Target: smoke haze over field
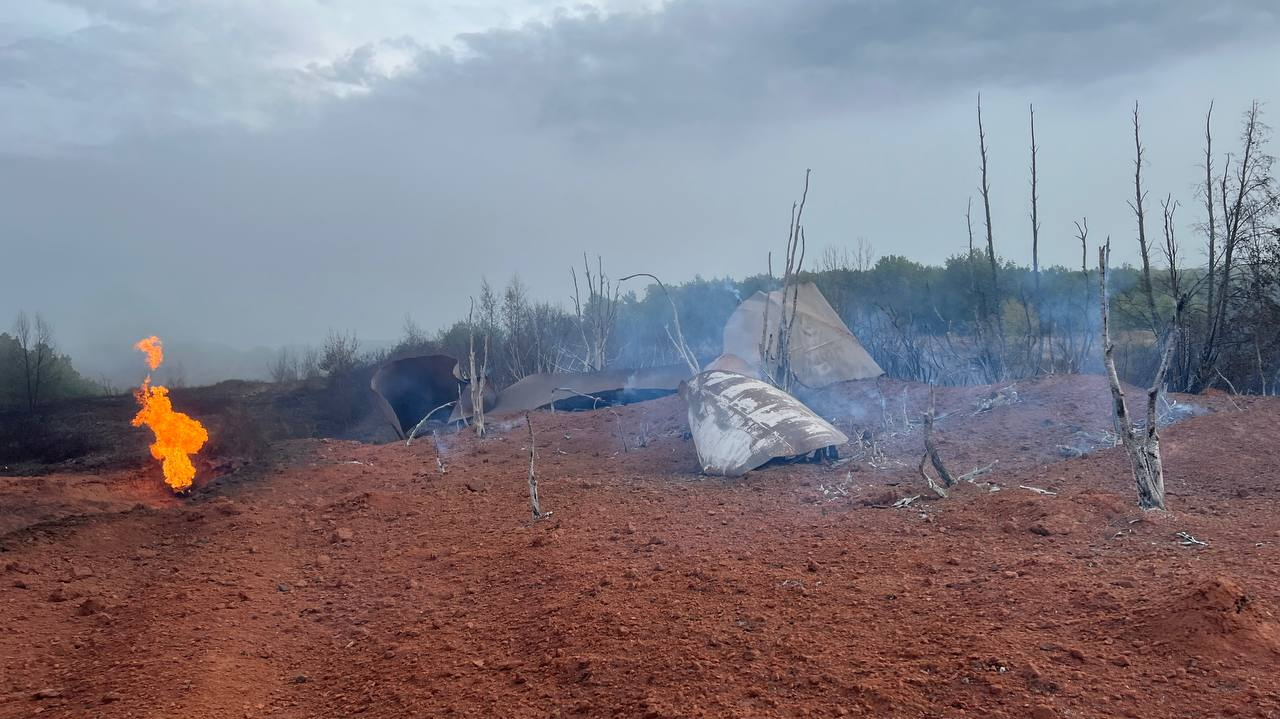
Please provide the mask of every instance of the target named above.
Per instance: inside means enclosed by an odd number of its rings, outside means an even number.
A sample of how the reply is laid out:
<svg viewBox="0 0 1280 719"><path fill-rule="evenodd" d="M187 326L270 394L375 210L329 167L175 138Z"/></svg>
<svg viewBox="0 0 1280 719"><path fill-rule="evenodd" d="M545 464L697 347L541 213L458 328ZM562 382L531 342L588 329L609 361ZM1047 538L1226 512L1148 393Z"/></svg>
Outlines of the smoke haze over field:
<svg viewBox="0 0 1280 719"><path fill-rule="evenodd" d="M879 251L937 263L965 247L964 208L978 187L974 97L981 90L990 142L996 251L1018 262L1029 261L1027 102L1037 105L1043 264L1079 262L1071 221L1088 214L1093 236L1114 235L1119 262L1137 257L1127 200L1132 197L1131 103L1141 101L1151 203L1169 191L1184 202L1179 215L1188 263L1202 257L1193 236L1205 109L1214 100L1217 147L1233 147L1240 114L1255 97L1275 112L1280 7L1273 0L1064 2L1029 5L1011 0L882 2L728 0L604 1L565 8L546 0L457 4L342 0L292 3L35 0L0 8L0 327L20 308L44 313L85 374L114 370L110 347L127 363L136 337L157 333L177 349L198 339L229 351L319 341L329 328L349 328L372 340L396 337L406 313L430 328L462 316L483 275L500 284L517 271L538 298L563 301L571 290L567 269L586 252L602 255L612 275L652 271L668 281L763 272L766 252L780 250L788 211L809 166L814 171L805 224L811 249L868 238Z"/></svg>

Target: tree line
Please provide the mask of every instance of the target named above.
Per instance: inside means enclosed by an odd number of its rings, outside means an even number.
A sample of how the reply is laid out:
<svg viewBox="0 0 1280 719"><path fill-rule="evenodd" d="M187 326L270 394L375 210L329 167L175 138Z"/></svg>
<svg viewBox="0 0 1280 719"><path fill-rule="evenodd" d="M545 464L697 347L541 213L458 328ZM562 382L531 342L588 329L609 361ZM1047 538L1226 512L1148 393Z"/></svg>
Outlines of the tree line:
<svg viewBox="0 0 1280 719"><path fill-rule="evenodd" d="M958 250L941 265L926 265L894 254L877 258L870 242L830 243L817 262L803 267L805 232L794 209L784 278L767 273L739 280L698 278L678 285L623 286L634 274L613 281L598 257L570 270L573 292L570 307L533 301L517 277L500 291L483 280L472 316L429 336L409 319L401 345L373 360L430 352L466 357L475 336L484 337L489 371L500 385L537 371L575 371L683 363L686 347L703 363L719 354L723 323L740 301L758 290L775 290L790 280L813 281L888 374L938 384L992 383L1036 375L1102 371L1097 267L1089 256L1114 238L1092 236L1084 215L1070 229L1081 250L1079 267L1040 265L1039 166L1034 107L1028 107L1029 222L1023 230L1002 232L1001 237L1021 235L1031 250L1031 264L1022 266L1001 257L991 217L990 157L978 97L977 130L980 167L978 206L971 200ZM1174 343L1164 381L1170 390L1197 392L1214 387L1241 393L1275 394L1280 387L1280 203L1261 106L1255 101L1240 115L1238 137L1225 152L1215 146L1212 104L1204 117L1202 182L1186 206L1171 194L1152 202L1143 176L1148 160L1142 140L1140 107L1135 103L1132 114L1132 236L1140 263L1107 273L1113 355L1120 378L1145 387L1159 365L1165 338ZM1192 237L1179 236L1186 213L1195 212ZM1204 260L1188 264L1188 254Z"/></svg>
<svg viewBox="0 0 1280 719"><path fill-rule="evenodd" d="M21 310L16 317L10 332L0 332L0 410L18 410L33 414L52 402L75 397L94 396L113 392L103 383L87 380L73 366L70 357L58 350L52 325L40 315L31 316Z"/></svg>

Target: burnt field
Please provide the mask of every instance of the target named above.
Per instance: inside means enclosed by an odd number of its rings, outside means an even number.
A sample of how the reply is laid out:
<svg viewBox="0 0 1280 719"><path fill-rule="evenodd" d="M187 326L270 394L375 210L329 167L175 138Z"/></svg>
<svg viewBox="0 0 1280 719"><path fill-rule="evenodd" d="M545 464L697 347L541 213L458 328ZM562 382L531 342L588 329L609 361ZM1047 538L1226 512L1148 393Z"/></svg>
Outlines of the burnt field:
<svg viewBox="0 0 1280 719"><path fill-rule="evenodd" d="M466 432L384 445L334 439L282 439L259 448L223 449L218 434L236 426L213 399L188 410L211 428L192 493L172 496L141 441L128 440L78 465L26 466L0 483L0 716L74 717L446 716L585 717L876 716L1132 717L1273 716L1280 714L1280 486L1280 408L1275 399L1172 395L1163 434L1170 512L1139 511L1128 461L1112 440L1107 388L1099 376L1060 376L988 387L939 388L935 434L943 457L956 475L987 468L943 500L931 497L918 474L927 386L888 380L843 383L805 401L852 438L835 464L770 464L735 480L702 477L678 397L589 412L532 414L541 498L549 519L528 521L529 434L523 420L490 420L491 436L480 440ZM102 402L83 410L85 426L115 421L125 437L131 407Z"/></svg>

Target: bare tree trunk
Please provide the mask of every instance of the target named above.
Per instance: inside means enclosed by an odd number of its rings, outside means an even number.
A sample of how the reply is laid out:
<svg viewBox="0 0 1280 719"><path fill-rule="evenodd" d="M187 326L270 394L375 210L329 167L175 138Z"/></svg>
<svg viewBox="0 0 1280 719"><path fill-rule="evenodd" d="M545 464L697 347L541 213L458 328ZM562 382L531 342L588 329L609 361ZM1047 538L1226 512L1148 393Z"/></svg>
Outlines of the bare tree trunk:
<svg viewBox="0 0 1280 719"><path fill-rule="evenodd" d="M1005 344L1005 336L1001 309L997 259L994 249L993 229L991 216L990 189L988 170L988 155L982 118L981 96L979 92L977 106L977 113L980 147L981 169L981 193L984 209L987 249L991 278L991 295L986 319L994 325L1000 342L995 370L997 377L1004 375Z"/></svg>
<svg viewBox="0 0 1280 719"><path fill-rule="evenodd" d="M525 417L529 433L529 466L527 479L528 483L532 518L535 522L546 516L541 509L535 467L536 446L534 432L531 420L530 414L526 412Z"/></svg>
<svg viewBox="0 0 1280 719"><path fill-rule="evenodd" d="M1207 219L1206 223L1208 251L1206 318L1216 317L1215 298L1215 291L1217 252L1216 244L1217 230L1215 219L1215 209L1213 177L1211 121L1214 103L1211 101L1205 120L1205 181L1204 190Z"/></svg>
<svg viewBox="0 0 1280 719"><path fill-rule="evenodd" d="M1089 287L1088 251L1087 246L1088 229L1087 217L1083 217L1081 222L1076 223L1077 231L1077 237L1081 242L1082 257L1081 274L1083 295L1081 308L1082 328L1082 335L1080 351L1076 365L1083 371L1086 362L1092 351L1093 334L1089 331L1087 317L1088 304L1092 293Z"/></svg>
<svg viewBox="0 0 1280 719"><path fill-rule="evenodd" d="M1046 334L1044 326L1041 275L1038 257L1038 241L1040 225L1038 218L1038 189L1037 160L1038 148L1036 143L1034 105L1029 105L1030 118L1031 188L1032 264L1034 283L1034 299L1036 327L1034 342L1036 349L1036 358L1033 366L1036 374L1040 374L1044 353L1044 345ZM1028 321L1028 332L1031 325Z"/></svg>
<svg viewBox="0 0 1280 719"><path fill-rule="evenodd" d="M1129 204L1136 215L1140 253L1142 262L1141 288L1147 301L1150 327L1155 332L1159 322L1156 310L1150 266L1149 246L1145 230L1145 201L1146 193L1142 190L1141 175L1143 160L1143 148L1140 141L1138 103L1135 102L1133 112L1133 128L1135 147L1135 200Z"/></svg>
<svg viewBox="0 0 1280 719"><path fill-rule="evenodd" d="M469 347L469 381L468 385L471 401L472 422L478 437L484 437L486 432L485 421L484 392L486 386L488 370L489 334L486 329L483 340L483 359L481 365L477 368L477 359L475 347L475 327L473 319L474 305L474 299L468 317Z"/></svg>
<svg viewBox="0 0 1280 719"><path fill-rule="evenodd" d="M990 265L994 308L994 314L998 315L999 294L997 261L994 250L993 231L991 216L990 197L990 184L988 176L988 156L982 119L981 98L979 93L977 107L981 165L981 192L984 208L987 249L987 253Z"/></svg>
<svg viewBox="0 0 1280 719"><path fill-rule="evenodd" d="M955 480L945 466L942 460L933 438L933 431L935 416L935 397L933 384L931 385L929 405L923 416L923 432L925 452L920 462L919 470L928 487L941 498L946 498L948 494L946 489L955 486ZM930 477L926 470L926 462L932 464L941 481L941 486Z"/></svg>
<svg viewBox="0 0 1280 719"><path fill-rule="evenodd" d="M1108 291L1106 277L1110 245L1109 241L1099 248L1099 265L1103 348L1104 352L1104 363L1113 400L1113 410L1120 438L1129 458L1137 489L1139 505L1145 509L1165 509L1165 495L1163 469L1158 431L1157 402L1173 349L1177 325L1172 324L1161 349L1161 360L1147 394L1146 426L1141 437L1137 434L1129 413L1114 361L1114 348L1109 331Z"/></svg>

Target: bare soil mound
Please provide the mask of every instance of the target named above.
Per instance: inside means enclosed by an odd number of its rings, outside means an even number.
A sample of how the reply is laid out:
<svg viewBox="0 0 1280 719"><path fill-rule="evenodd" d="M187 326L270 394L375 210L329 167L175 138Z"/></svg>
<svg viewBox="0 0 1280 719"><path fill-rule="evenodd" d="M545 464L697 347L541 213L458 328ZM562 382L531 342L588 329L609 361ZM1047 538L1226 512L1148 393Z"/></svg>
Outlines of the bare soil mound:
<svg viewBox="0 0 1280 719"><path fill-rule="evenodd" d="M1225 657L1240 658L1280 657L1280 626L1268 602L1258 595L1248 591L1234 579L1220 576L1206 579L1197 579L1175 589L1171 597L1135 614L1140 617L1126 633L1127 637L1146 641L1157 651L1217 660Z"/></svg>

